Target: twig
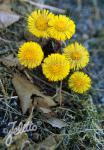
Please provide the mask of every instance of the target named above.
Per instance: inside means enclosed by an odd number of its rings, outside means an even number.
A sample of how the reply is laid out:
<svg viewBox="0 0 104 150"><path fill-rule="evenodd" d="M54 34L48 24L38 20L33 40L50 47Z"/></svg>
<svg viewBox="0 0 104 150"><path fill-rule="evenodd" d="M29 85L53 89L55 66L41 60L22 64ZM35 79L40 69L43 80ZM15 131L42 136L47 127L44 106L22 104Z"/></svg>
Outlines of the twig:
<svg viewBox="0 0 104 150"><path fill-rule="evenodd" d="M0 51L0 55L8 54L6 53L9 51L11 51L7 49L6 50Z"/></svg>
<svg viewBox="0 0 104 150"><path fill-rule="evenodd" d="M98 7L98 0L92 0L94 7L95 11L95 15L96 19L100 19L100 11Z"/></svg>
<svg viewBox="0 0 104 150"><path fill-rule="evenodd" d="M32 5L36 6L40 8L50 9L50 10L64 14L65 14L66 11L62 9L57 8L52 6L47 5L38 3L32 1L24 0L24 2L26 2Z"/></svg>
<svg viewBox="0 0 104 150"><path fill-rule="evenodd" d="M15 109L8 105L8 103L5 103L3 100L2 102L5 106L6 104L6 107L10 108L12 110L17 113L21 115L22 114ZM6 109L7 112L9 109Z"/></svg>
<svg viewBox="0 0 104 150"><path fill-rule="evenodd" d="M80 11L82 7L82 0L77 0L77 10Z"/></svg>
<svg viewBox="0 0 104 150"><path fill-rule="evenodd" d="M92 90L97 91L104 92L104 89L98 89L100 88L95 89L97 88L92 88Z"/></svg>
<svg viewBox="0 0 104 150"><path fill-rule="evenodd" d="M17 99L19 97L17 96L11 96L13 97L8 97L6 98L7 100L12 99ZM0 97L0 101L4 100L3 95L0 95L1 96L3 97Z"/></svg>
<svg viewBox="0 0 104 150"><path fill-rule="evenodd" d="M4 95L4 97L7 97L7 94L4 87L1 79L0 78L0 83L2 92Z"/></svg>
<svg viewBox="0 0 104 150"><path fill-rule="evenodd" d="M15 41L13 41L7 40L0 37L0 40L7 43L11 43Z"/></svg>
<svg viewBox="0 0 104 150"><path fill-rule="evenodd" d="M13 113L19 115L19 116L23 116L24 118L24 115L17 113L19 112L9 110L8 108L8 110L4 108L0 107L0 110L8 111L9 113Z"/></svg>
<svg viewBox="0 0 104 150"><path fill-rule="evenodd" d="M76 114L76 112L68 108L62 107L57 107L57 109L59 109L72 112L72 113Z"/></svg>
<svg viewBox="0 0 104 150"><path fill-rule="evenodd" d="M32 77L30 76L26 70L24 70L24 72L26 76L30 81L32 84L33 82Z"/></svg>

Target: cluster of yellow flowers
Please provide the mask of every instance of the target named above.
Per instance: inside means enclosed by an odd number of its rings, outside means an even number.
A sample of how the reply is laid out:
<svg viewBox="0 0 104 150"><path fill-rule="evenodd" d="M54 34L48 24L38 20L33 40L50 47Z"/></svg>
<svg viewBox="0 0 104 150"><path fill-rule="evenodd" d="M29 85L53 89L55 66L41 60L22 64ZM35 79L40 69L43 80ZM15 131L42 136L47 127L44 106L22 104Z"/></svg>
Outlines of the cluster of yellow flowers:
<svg viewBox="0 0 104 150"><path fill-rule="evenodd" d="M69 18L63 15L55 15L52 13L51 13L47 10L40 10L32 12L30 16L28 18L28 27L29 31L37 37L39 37L50 38L48 37L55 38L53 39L64 41L62 40L70 39L75 32L75 25L73 21Z"/></svg>
<svg viewBox="0 0 104 150"><path fill-rule="evenodd" d="M78 93L83 93L88 90L91 86L91 81L90 77L86 74L80 71L77 71L83 68L88 64L89 60L89 53L87 49L82 45L77 42L73 43L69 45L63 49L63 53L53 53L48 56L49 57L44 58L44 54L42 48L38 43L30 41L31 42L26 42L19 48L18 57L20 63L26 67L31 68L35 68L41 64L42 63L42 69L43 73L48 80L51 81L61 81L68 76L68 75L71 69L72 71L70 72L74 72L70 77L68 81L68 84L69 88ZM53 38L56 40L63 41L72 37L75 32L75 25L74 21L64 15L55 15L47 10L39 10L32 12L28 18L28 30L37 37L48 38ZM42 61L42 59L43 60L43 64Z"/></svg>

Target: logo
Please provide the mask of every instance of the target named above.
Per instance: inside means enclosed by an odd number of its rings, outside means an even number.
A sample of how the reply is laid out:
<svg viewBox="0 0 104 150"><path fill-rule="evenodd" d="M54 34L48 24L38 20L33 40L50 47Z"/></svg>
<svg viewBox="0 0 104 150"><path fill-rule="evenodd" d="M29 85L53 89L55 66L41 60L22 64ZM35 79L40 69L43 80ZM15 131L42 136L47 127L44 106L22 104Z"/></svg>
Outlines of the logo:
<svg viewBox="0 0 104 150"><path fill-rule="evenodd" d="M13 140L13 136L20 134L20 136L23 132L24 133L32 131L36 131L37 130L37 126L30 121L29 121L24 124L22 123L24 122L20 122L18 126L16 126L17 121L13 122L9 122L11 123L7 124L11 126L12 124L12 128L8 131L9 130L5 129L5 132L7 132L7 136L5 138L5 142L6 146L10 146L12 144Z"/></svg>

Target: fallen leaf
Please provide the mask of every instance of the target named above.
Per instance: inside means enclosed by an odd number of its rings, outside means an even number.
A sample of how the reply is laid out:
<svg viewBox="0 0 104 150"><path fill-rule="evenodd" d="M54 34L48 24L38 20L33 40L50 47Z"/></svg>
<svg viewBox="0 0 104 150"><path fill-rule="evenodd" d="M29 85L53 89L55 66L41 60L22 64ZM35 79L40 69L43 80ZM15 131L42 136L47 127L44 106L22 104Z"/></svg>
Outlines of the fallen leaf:
<svg viewBox="0 0 104 150"><path fill-rule="evenodd" d="M42 112L46 114L51 113L51 109L42 107L39 107L39 108Z"/></svg>
<svg viewBox="0 0 104 150"><path fill-rule="evenodd" d="M4 28L7 27L16 22L20 19L20 16L14 13L15 12L10 12L0 11L0 28Z"/></svg>
<svg viewBox="0 0 104 150"><path fill-rule="evenodd" d="M28 109L30 109L32 105L40 107L48 108L52 106L56 106L56 104L50 96L46 96L40 92L40 88L35 85L34 85L28 80L23 76L22 76L18 74L14 75L14 76L12 80L12 82L14 86L18 96L19 96L21 108L24 115L26 113Z"/></svg>
<svg viewBox="0 0 104 150"><path fill-rule="evenodd" d="M0 11L11 12L11 6L10 3L11 5L11 0L1 0L0 3Z"/></svg>
<svg viewBox="0 0 104 150"><path fill-rule="evenodd" d="M51 118L47 120L47 124L48 122L51 126L52 124L52 127L56 127L60 129L63 127L67 126L67 124L63 121L57 118Z"/></svg>
<svg viewBox="0 0 104 150"><path fill-rule="evenodd" d="M15 66L19 65L19 63L17 57L14 57L13 54L11 54L5 57L0 58L0 63L1 63L7 67L17 67Z"/></svg>
<svg viewBox="0 0 104 150"><path fill-rule="evenodd" d="M52 108L49 108L39 107L39 110L44 113L44 116L45 114L47 118L53 117L57 115L56 114L55 112L50 109Z"/></svg>
<svg viewBox="0 0 104 150"><path fill-rule="evenodd" d="M16 14L12 11L11 10L11 0L2 0L4 1L0 1L0 28L4 28L7 27L16 22L20 19L20 16Z"/></svg>
<svg viewBox="0 0 104 150"><path fill-rule="evenodd" d="M38 144L36 143L34 147L35 150L42 150L40 149L49 150L54 150L56 145L57 145L59 141L59 140L57 137L58 141L57 141L55 136L49 135L51 136L48 136L45 140Z"/></svg>

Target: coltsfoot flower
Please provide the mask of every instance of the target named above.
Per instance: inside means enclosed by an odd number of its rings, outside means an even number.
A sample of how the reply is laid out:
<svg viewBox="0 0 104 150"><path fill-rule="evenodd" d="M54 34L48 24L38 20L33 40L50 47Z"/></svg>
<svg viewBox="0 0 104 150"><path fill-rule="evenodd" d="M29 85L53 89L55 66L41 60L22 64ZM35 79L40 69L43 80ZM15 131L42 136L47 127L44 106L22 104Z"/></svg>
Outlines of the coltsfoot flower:
<svg viewBox="0 0 104 150"><path fill-rule="evenodd" d="M49 33L51 37L57 40L59 40L63 41L67 39L70 39L73 35L75 32L75 25L74 21L67 17L63 15L58 15L60 16L55 16L50 20L48 24L49 24L50 28L49 29Z"/></svg>
<svg viewBox="0 0 104 150"><path fill-rule="evenodd" d="M57 54L52 54L48 56L48 57L44 59L44 62L42 66L43 73L46 77L47 78L51 81L58 81L62 80L68 75L70 70L70 66L68 60L66 60L65 56L64 56L60 54L56 53Z"/></svg>
<svg viewBox="0 0 104 150"><path fill-rule="evenodd" d="M40 65L42 60L44 56L43 52L40 45L38 43L34 42L27 42L25 43L19 48L18 57L20 64L24 65L26 67L30 68L34 68Z"/></svg>
<svg viewBox="0 0 104 150"><path fill-rule="evenodd" d="M68 84L69 88L73 90L73 91L81 94L85 92L90 89L91 85L91 81L90 77L86 74L82 72L74 72L71 76L68 81Z"/></svg>
<svg viewBox="0 0 104 150"><path fill-rule="evenodd" d="M55 15L51 13L48 12L50 11L43 9L45 10L41 10L33 11L28 18L28 30L37 37L41 37L48 38L49 37L48 30L49 26L48 25L49 20Z"/></svg>
<svg viewBox="0 0 104 150"><path fill-rule="evenodd" d="M77 42L75 42L75 43L70 45L65 48L64 49L64 53L65 57L69 60L71 68L72 69L76 69L76 70L84 68L88 63L89 61L89 53L87 49L82 45Z"/></svg>

